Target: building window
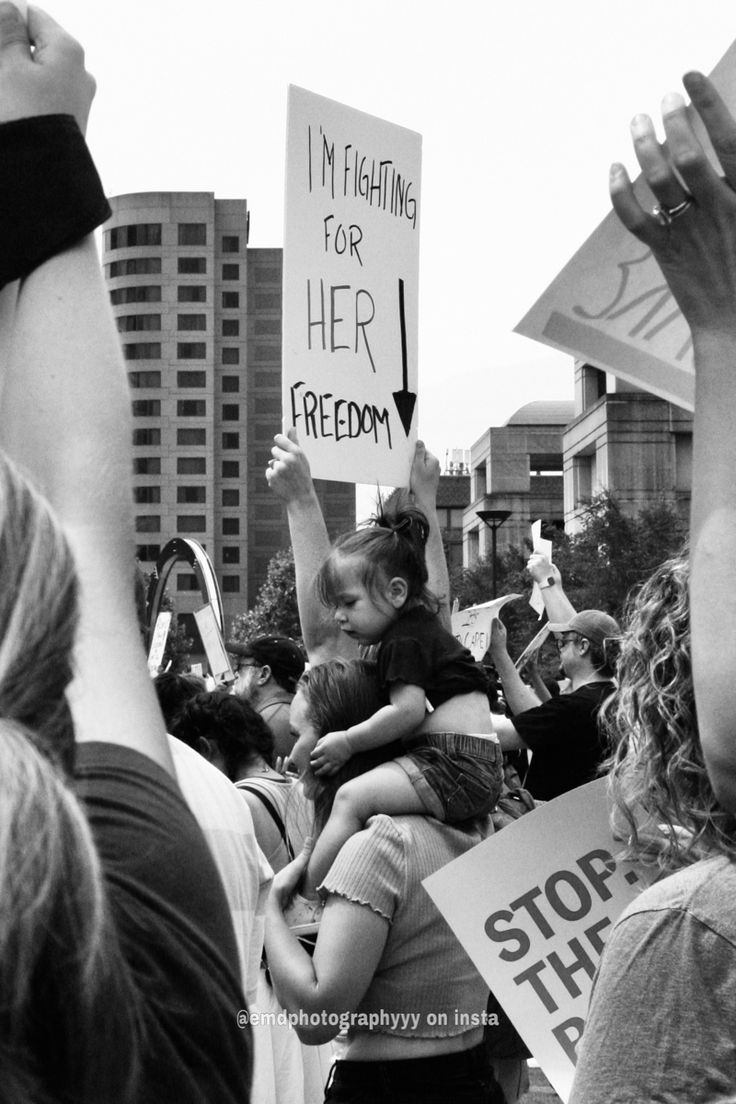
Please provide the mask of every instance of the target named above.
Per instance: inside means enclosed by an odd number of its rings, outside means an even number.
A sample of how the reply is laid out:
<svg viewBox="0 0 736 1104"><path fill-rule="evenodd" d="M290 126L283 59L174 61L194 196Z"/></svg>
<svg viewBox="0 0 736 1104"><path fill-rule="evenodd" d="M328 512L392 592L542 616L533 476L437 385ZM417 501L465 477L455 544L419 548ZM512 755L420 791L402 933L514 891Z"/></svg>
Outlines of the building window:
<svg viewBox="0 0 736 1104"><path fill-rule="evenodd" d="M222 359L221 361L223 365L238 365L240 361L238 348L222 348Z"/></svg>
<svg viewBox="0 0 736 1104"><path fill-rule="evenodd" d="M181 331L201 331L206 330L206 314L177 314L177 328Z"/></svg>
<svg viewBox="0 0 736 1104"><path fill-rule="evenodd" d="M228 450L239 449L239 433L228 432L230 433L222 433L222 448Z"/></svg>
<svg viewBox="0 0 736 1104"><path fill-rule="evenodd" d="M146 399L144 400L133 400L131 405L133 417L158 417L161 413L161 402L157 399Z"/></svg>
<svg viewBox="0 0 736 1104"><path fill-rule="evenodd" d="M161 520L159 515L143 515L135 517L135 526L136 532L156 532L160 531L161 525Z"/></svg>
<svg viewBox="0 0 736 1104"><path fill-rule="evenodd" d="M123 349L124 356L126 360L138 360L161 359L161 342L146 343L124 344Z"/></svg>
<svg viewBox="0 0 736 1104"><path fill-rule="evenodd" d="M160 545L156 544L152 544L148 545L136 545L136 556L138 560L145 562L153 562L157 561L160 553Z"/></svg>
<svg viewBox="0 0 736 1104"><path fill-rule="evenodd" d="M222 240L222 253L236 253L240 250L239 237L234 235L223 235Z"/></svg>
<svg viewBox="0 0 736 1104"><path fill-rule="evenodd" d="M206 286L198 285L185 286L178 286L177 291L177 302L184 303L206 302Z"/></svg>
<svg viewBox="0 0 736 1104"><path fill-rule="evenodd" d="M138 504L158 504L161 500L161 488L158 486L143 486L134 488L134 502Z"/></svg>
<svg viewBox="0 0 736 1104"><path fill-rule="evenodd" d="M207 262L205 257L178 257L177 268L178 274L199 275L206 273L206 266Z"/></svg>
<svg viewBox="0 0 736 1104"><path fill-rule="evenodd" d="M206 499L206 488L199 486L179 486L177 489L177 502L185 504L194 504L205 503Z"/></svg>
<svg viewBox="0 0 736 1104"><path fill-rule="evenodd" d="M182 533L191 532L204 532L206 529L206 519L204 515L179 515L177 518L177 531Z"/></svg>
<svg viewBox="0 0 736 1104"><path fill-rule="evenodd" d="M222 580L222 587L223 593L236 593L240 592L240 576L223 575Z"/></svg>
<svg viewBox="0 0 736 1104"><path fill-rule="evenodd" d="M202 428L187 428L185 429L177 429L177 445L182 446L206 446L206 429Z"/></svg>
<svg viewBox="0 0 736 1104"><path fill-rule="evenodd" d="M179 400L177 403L177 416L184 417L206 417L206 400Z"/></svg>
<svg viewBox="0 0 736 1104"><path fill-rule="evenodd" d="M475 469L473 475L473 498L478 499L486 495L487 491L486 472L486 467L484 463Z"/></svg>
<svg viewBox="0 0 736 1104"><path fill-rule="evenodd" d="M236 508L240 506L240 491L236 488L226 488L222 490L222 507L232 507Z"/></svg>
<svg viewBox="0 0 736 1104"><path fill-rule="evenodd" d="M142 371L140 372L132 372L128 374L129 383L131 388L160 388L161 384L161 373L157 371Z"/></svg>
<svg viewBox="0 0 736 1104"><path fill-rule="evenodd" d="M108 278L116 278L122 276L160 274L162 270L161 257L145 257L143 258L131 258L124 260L112 262L106 266Z"/></svg>
<svg viewBox="0 0 736 1104"><path fill-rule="evenodd" d="M178 223L178 242L179 246L202 246L207 244L206 235L207 228L206 223Z"/></svg>
<svg viewBox="0 0 736 1104"><path fill-rule="evenodd" d="M222 409L222 420L239 420L240 414L240 409L239 404L223 404Z"/></svg>
<svg viewBox="0 0 736 1104"><path fill-rule="evenodd" d="M133 446L157 446L161 444L161 429L157 428L149 428L133 429Z"/></svg>
<svg viewBox="0 0 736 1104"><path fill-rule="evenodd" d="M199 475L206 474L206 457L179 457L177 460L177 475Z"/></svg>
<svg viewBox="0 0 736 1104"><path fill-rule="evenodd" d="M191 573L189 574L177 574L177 591L199 591L199 585L196 576Z"/></svg>
<svg viewBox="0 0 736 1104"><path fill-rule="evenodd" d="M131 286L115 289L110 292L111 305L146 302L160 302L162 298L162 290L160 286L156 285L141 285L137 286Z"/></svg>
<svg viewBox="0 0 736 1104"><path fill-rule="evenodd" d="M239 271L240 267L239 264L223 264L222 269L222 278L224 281L239 280Z"/></svg>
<svg viewBox="0 0 736 1104"><path fill-rule="evenodd" d="M153 331L161 331L161 314L145 314L143 315L123 315L116 317L118 332Z"/></svg>
<svg viewBox="0 0 736 1104"><path fill-rule="evenodd" d="M223 393L231 393L240 391L240 380L238 376L228 375L224 375L221 379L221 388Z"/></svg>
<svg viewBox="0 0 736 1104"><path fill-rule="evenodd" d="M595 458L595 453L587 454L581 454L573 457L573 484L574 506L590 503L593 493Z"/></svg>
<svg viewBox="0 0 736 1104"><path fill-rule="evenodd" d="M177 371L177 386L180 388L200 388L206 386L206 373L203 371Z"/></svg>
<svg viewBox="0 0 736 1104"><path fill-rule="evenodd" d="M161 224L137 224L113 228L106 232L107 248L111 250L120 248L150 245L161 246Z"/></svg>
<svg viewBox="0 0 736 1104"><path fill-rule="evenodd" d="M232 319L228 318L222 320L222 336L229 337L238 337L240 332L240 323L238 319Z"/></svg>
<svg viewBox="0 0 736 1104"><path fill-rule="evenodd" d="M177 344L177 358L181 360L188 359L206 359L206 342L182 343Z"/></svg>
<svg viewBox="0 0 736 1104"><path fill-rule="evenodd" d="M240 478L240 465L239 461L226 460L222 462L222 478Z"/></svg>
<svg viewBox="0 0 736 1104"><path fill-rule="evenodd" d="M137 475L161 475L161 459L158 457L135 457L133 460L133 473Z"/></svg>
<svg viewBox="0 0 736 1104"><path fill-rule="evenodd" d="M222 518L222 531L223 535L239 535L240 529L240 523L238 518Z"/></svg>
<svg viewBox="0 0 736 1104"><path fill-rule="evenodd" d="M234 565L240 563L240 550L239 546L224 546L222 549L222 563Z"/></svg>
<svg viewBox="0 0 736 1104"><path fill-rule="evenodd" d="M239 308L240 302L240 296L239 292L225 291L222 294L222 308L229 309Z"/></svg>

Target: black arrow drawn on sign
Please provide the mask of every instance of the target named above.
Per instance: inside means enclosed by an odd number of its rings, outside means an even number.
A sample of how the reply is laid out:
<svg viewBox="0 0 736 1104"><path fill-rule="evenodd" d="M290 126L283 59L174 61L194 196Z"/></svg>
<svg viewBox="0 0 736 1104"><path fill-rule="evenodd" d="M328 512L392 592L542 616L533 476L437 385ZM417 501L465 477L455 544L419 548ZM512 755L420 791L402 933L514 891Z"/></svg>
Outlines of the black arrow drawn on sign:
<svg viewBox="0 0 736 1104"><path fill-rule="evenodd" d="M407 438L409 435L417 395L408 390L408 372L404 288L404 280L399 278L399 309L402 355L402 389L393 393L393 398Z"/></svg>

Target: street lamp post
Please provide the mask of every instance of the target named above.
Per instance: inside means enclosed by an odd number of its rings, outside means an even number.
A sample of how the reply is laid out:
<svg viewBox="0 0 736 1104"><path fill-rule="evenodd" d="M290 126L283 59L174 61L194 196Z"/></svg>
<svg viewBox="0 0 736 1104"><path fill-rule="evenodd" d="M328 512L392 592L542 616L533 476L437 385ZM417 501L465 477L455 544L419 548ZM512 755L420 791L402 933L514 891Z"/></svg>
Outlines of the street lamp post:
<svg viewBox="0 0 736 1104"><path fill-rule="evenodd" d="M495 509L497 510L484 510L476 511L476 515L480 518L483 523L491 529L492 537L492 599L497 598L497 564L496 560L497 540L497 531L501 526L511 515L511 510Z"/></svg>

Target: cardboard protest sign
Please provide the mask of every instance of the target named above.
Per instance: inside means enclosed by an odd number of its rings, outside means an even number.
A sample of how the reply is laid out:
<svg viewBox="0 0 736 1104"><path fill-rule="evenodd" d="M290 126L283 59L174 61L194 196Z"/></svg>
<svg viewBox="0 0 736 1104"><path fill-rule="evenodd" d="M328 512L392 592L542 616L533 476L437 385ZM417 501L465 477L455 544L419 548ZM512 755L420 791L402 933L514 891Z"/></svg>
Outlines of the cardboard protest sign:
<svg viewBox="0 0 736 1104"><path fill-rule="evenodd" d="M475 661L480 662L490 646L490 634L492 621L497 618L502 607L508 602L523 597L518 594L512 594L458 611L454 605L451 615L452 633L472 654Z"/></svg>
<svg viewBox="0 0 736 1104"><path fill-rule="evenodd" d="M153 677L157 674L162 662L172 618L172 611L162 611L157 616L148 655L148 669Z"/></svg>
<svg viewBox="0 0 736 1104"><path fill-rule="evenodd" d="M545 623L524 649L514 664L517 670L521 670L532 655L533 655L542 647L550 633L549 623Z"/></svg>
<svg viewBox="0 0 736 1104"><path fill-rule="evenodd" d="M340 481L407 486L417 433L417 371L418 285L421 137L415 133L296 87L289 87L283 293L283 413L285 428L294 425L315 477Z"/></svg>
<svg viewBox="0 0 736 1104"><path fill-rule="evenodd" d="M617 859L618 847L610 832L605 779L600 779L551 801L503 829L426 880L424 886L522 1036L562 1100L568 1100L575 1066L575 1049L583 1031L592 981L611 924L645 885L644 871Z"/></svg>
<svg viewBox="0 0 736 1104"><path fill-rule="evenodd" d="M612 211L592 234L516 327L515 331L587 361L690 411L694 405L694 367L690 332L650 251L627 231ZM729 109L736 110L736 43L732 44L711 75ZM645 208L651 209L656 201L640 175L634 184L636 193ZM698 117L690 111L697 135L721 171Z"/></svg>
<svg viewBox="0 0 736 1104"><path fill-rule="evenodd" d="M208 603L194 611L194 616L207 659L211 674L219 681L234 681L235 677L225 648L216 614L211 604Z"/></svg>
<svg viewBox="0 0 736 1104"><path fill-rule="evenodd" d="M533 552L542 555L551 562L552 556L552 541L542 538L542 522L540 518L531 525ZM535 581L533 585L532 592L529 603L532 608L537 614L540 620L545 610L544 603L538 583Z"/></svg>

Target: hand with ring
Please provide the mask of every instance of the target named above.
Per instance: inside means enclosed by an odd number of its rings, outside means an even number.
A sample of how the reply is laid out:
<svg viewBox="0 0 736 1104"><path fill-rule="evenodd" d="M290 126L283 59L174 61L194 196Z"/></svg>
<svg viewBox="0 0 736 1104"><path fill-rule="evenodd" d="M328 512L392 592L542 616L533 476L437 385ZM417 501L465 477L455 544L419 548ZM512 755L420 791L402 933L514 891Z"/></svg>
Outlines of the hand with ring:
<svg viewBox="0 0 736 1104"><path fill-rule="evenodd" d="M697 342L701 335L736 331L736 122L709 79L698 73L688 73L683 83L718 155L724 176L715 170L695 134L683 98L671 92L661 102L666 144L660 145L651 118L637 114L631 126L635 152L645 180L658 202L652 213L641 206L624 166L616 164L611 167L610 187L612 204L622 222L637 238L650 247Z"/></svg>

